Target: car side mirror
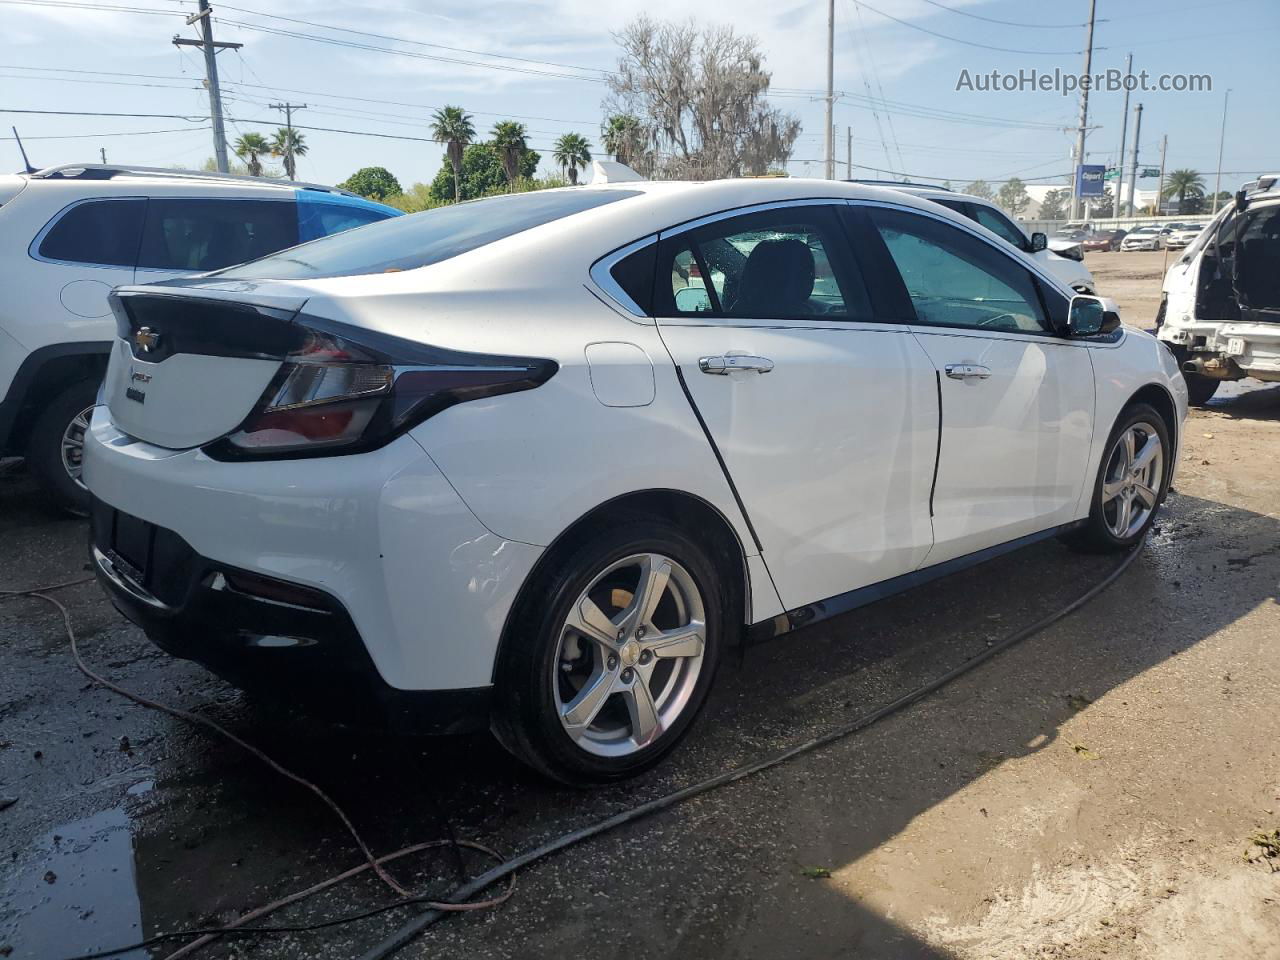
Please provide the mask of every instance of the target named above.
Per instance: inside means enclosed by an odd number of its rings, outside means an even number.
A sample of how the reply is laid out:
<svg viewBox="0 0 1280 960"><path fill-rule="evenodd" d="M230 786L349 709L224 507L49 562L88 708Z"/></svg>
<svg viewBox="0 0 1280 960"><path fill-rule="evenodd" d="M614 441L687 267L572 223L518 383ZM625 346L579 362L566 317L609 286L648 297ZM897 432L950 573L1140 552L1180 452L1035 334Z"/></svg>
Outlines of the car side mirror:
<svg viewBox="0 0 1280 960"><path fill-rule="evenodd" d="M1085 295L1075 295L1070 302L1066 334L1071 337L1086 337L1095 336L1107 332L1108 312L1101 298ZM1118 314L1110 312L1117 325L1119 320Z"/></svg>
<svg viewBox="0 0 1280 960"><path fill-rule="evenodd" d="M1042 251L1046 249L1048 245L1048 239L1046 234L1041 232L1035 232L1031 234L1030 243L1030 249L1033 253Z"/></svg>

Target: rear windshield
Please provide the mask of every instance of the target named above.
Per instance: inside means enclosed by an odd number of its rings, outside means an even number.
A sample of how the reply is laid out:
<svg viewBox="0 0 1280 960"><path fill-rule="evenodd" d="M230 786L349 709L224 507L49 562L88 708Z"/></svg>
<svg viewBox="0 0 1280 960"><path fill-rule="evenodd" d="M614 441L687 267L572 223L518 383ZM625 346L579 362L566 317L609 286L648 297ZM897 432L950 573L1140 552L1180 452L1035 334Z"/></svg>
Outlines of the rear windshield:
<svg viewBox="0 0 1280 960"><path fill-rule="evenodd" d="M561 218L636 195L640 191L575 189L533 192L475 200L384 221L320 239L218 272L216 276L232 279L307 279L408 270L443 261L512 235Z"/></svg>

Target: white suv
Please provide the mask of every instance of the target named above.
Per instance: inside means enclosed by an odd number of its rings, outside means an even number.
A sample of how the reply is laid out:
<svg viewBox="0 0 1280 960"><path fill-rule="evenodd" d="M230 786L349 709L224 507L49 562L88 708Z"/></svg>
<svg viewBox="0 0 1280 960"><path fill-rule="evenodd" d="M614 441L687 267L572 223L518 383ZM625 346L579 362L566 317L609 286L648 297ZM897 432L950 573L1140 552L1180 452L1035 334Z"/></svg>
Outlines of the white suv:
<svg viewBox="0 0 1280 960"><path fill-rule="evenodd" d="M856 182L886 186L938 203L978 223L1034 259L1045 269L1077 293L1094 295L1096 288L1092 275L1083 262L1083 248L1080 242L1057 244L1042 233L1034 233L1029 236L998 206L980 197L959 193L936 186L885 181L861 181ZM1069 224L1068 227L1087 226Z"/></svg>
<svg viewBox="0 0 1280 960"><path fill-rule="evenodd" d="M83 513L88 499L80 479L83 437L116 332L107 296L115 285L159 281L230 266L312 239L399 214L398 210L331 188L290 182L183 171L96 165L66 165L25 174L0 176L0 395L0 456L23 456L60 506Z"/></svg>

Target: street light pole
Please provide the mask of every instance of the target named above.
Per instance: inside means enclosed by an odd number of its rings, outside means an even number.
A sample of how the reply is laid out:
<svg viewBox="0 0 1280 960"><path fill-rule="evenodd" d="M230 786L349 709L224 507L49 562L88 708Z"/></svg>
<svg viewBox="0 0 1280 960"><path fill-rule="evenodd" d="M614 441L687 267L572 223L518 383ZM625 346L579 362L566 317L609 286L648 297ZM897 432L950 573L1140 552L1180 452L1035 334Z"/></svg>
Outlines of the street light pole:
<svg viewBox="0 0 1280 960"><path fill-rule="evenodd" d="M1216 214L1218 208L1221 183L1223 152L1224 151L1227 110L1231 88L1225 92L1220 137L1220 143L1213 201L1212 206L1212 214Z"/></svg>
<svg viewBox="0 0 1280 960"><path fill-rule="evenodd" d="M1120 201L1124 183L1125 159L1125 152L1129 107L1129 90L1126 82L1124 97L1124 103L1122 117L1122 126L1119 150L1119 169L1116 181L1115 202L1113 213L1117 216L1121 215ZM1132 68L1133 56L1131 52L1127 58L1125 79L1132 75Z"/></svg>

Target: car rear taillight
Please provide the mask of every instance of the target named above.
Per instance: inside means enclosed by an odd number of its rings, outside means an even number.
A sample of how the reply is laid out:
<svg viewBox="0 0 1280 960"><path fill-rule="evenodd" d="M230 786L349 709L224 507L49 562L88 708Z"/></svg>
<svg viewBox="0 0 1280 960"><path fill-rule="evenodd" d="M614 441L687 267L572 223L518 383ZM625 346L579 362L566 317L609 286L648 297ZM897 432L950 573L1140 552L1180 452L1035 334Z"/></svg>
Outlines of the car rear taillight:
<svg viewBox="0 0 1280 960"><path fill-rule="evenodd" d="M465 401L531 389L547 381L559 368L553 360L483 354L438 348L383 334L300 316L293 321L302 328L300 342L289 352L277 373L250 414L235 431L205 449L210 456L225 460L264 459L350 453L376 448L438 412Z"/></svg>

